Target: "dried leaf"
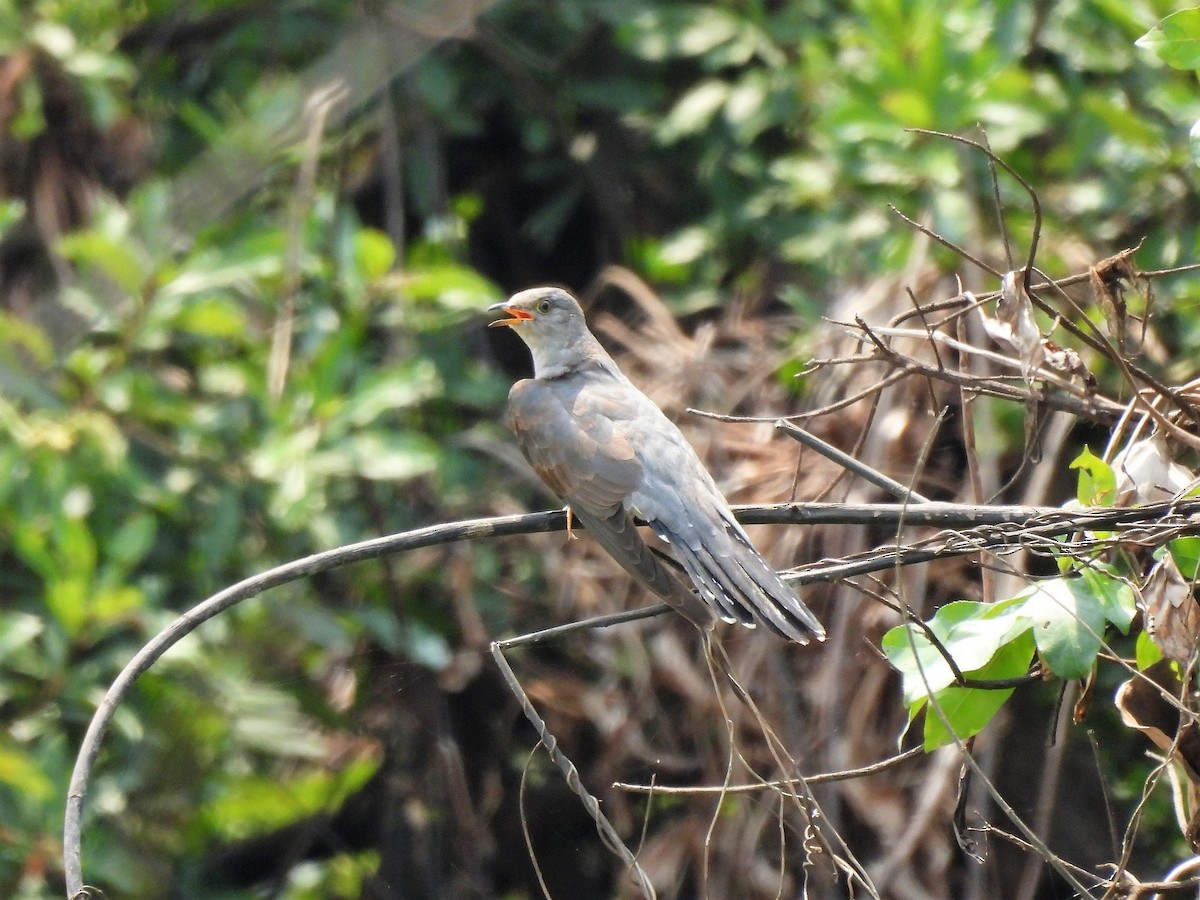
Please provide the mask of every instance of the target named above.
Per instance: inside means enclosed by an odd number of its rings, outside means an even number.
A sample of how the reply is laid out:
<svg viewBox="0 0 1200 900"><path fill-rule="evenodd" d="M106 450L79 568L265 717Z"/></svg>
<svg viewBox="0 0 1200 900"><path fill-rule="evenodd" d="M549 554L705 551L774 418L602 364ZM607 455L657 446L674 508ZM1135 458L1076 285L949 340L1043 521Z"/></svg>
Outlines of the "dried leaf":
<svg viewBox="0 0 1200 900"><path fill-rule="evenodd" d="M1140 605L1144 609L1146 629L1167 659L1186 663L1194 653L1200 633L1200 607L1195 600L1193 587L1181 573L1171 553L1167 553L1152 569L1142 589Z"/></svg>
<svg viewBox="0 0 1200 900"><path fill-rule="evenodd" d="M1115 704L1125 724L1144 733L1155 745L1168 754L1173 752L1192 782L1200 783L1200 735L1194 723L1187 723L1180 733L1176 747L1176 735L1179 730L1179 711L1163 694L1180 697L1182 685L1172 662L1164 659L1143 671L1141 675L1121 684L1116 693Z"/></svg>
<svg viewBox="0 0 1200 900"><path fill-rule="evenodd" d="M1043 339L1043 353L1045 365L1051 369L1069 375L1076 375L1081 378L1089 394L1094 392L1097 387L1096 379L1088 370L1077 352L1068 348L1062 348L1050 339Z"/></svg>
<svg viewBox="0 0 1200 900"><path fill-rule="evenodd" d="M1136 274L1127 252L1122 252L1099 262L1089 270L1089 280L1096 303L1103 308L1110 332L1119 348L1126 349L1128 316L1125 296L1127 285L1135 283Z"/></svg>
<svg viewBox="0 0 1200 900"><path fill-rule="evenodd" d="M1129 444L1113 459L1112 468L1117 474L1117 496L1116 505L1130 505L1136 503L1157 502L1173 499L1195 481L1195 474L1183 466L1173 461L1165 442L1157 435Z"/></svg>
<svg viewBox="0 0 1200 900"><path fill-rule="evenodd" d="M1200 851L1200 788L1194 783L1189 782L1187 786L1187 808L1192 810L1185 833L1185 837L1193 851Z"/></svg>
<svg viewBox="0 0 1200 900"><path fill-rule="evenodd" d="M1000 298L997 302L996 317L983 316L985 330L995 340L1012 348L1019 356L1024 376L1028 379L1031 372L1041 364L1043 357L1043 347L1042 336L1033 314L1032 304L1015 272L1007 272L1003 278Z"/></svg>
<svg viewBox="0 0 1200 900"><path fill-rule="evenodd" d="M1084 682L1082 691L1074 706L1072 720L1074 725L1079 725L1085 720L1089 710L1095 693L1096 681L1096 671L1094 667Z"/></svg>

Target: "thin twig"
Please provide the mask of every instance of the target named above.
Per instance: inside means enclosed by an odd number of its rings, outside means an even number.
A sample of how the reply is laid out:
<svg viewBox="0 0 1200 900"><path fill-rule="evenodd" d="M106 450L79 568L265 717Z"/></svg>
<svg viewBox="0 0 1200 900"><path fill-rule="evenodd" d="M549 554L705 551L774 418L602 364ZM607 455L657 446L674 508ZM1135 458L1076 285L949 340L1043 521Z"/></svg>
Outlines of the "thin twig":
<svg viewBox="0 0 1200 900"><path fill-rule="evenodd" d="M906 131L938 137L953 141L975 148L985 155L988 160L1001 168L1020 185L1030 199L1034 220L1031 230L1031 236L1026 265L1023 270L1023 286L1027 293L1031 293L1034 289L1030 282L1041 234L1043 217L1039 198L1036 192L1026 179L1013 167L983 143L966 137L949 133L917 128L906 129Z"/></svg>
<svg viewBox="0 0 1200 900"><path fill-rule="evenodd" d="M964 248L958 245L902 212L892 203L887 204L889 210L921 233L938 243L944 246L984 271L998 278L1003 274L986 262L970 253Z"/></svg>
<svg viewBox="0 0 1200 900"><path fill-rule="evenodd" d="M786 420L780 419L774 423L774 427L846 469L858 475L866 481L884 490L906 503L909 499L921 503L929 503L929 499L870 466L847 454L820 438Z"/></svg>
<svg viewBox="0 0 1200 900"><path fill-rule="evenodd" d="M804 784L811 785L831 783L867 777L890 769L902 763L923 755L925 751L920 747L914 747L897 755L866 766L804 776L793 779L785 779L735 785L714 786L666 786L656 782L648 785L615 781L612 786L617 789L636 794L708 795L716 793L754 793L782 788L790 788Z"/></svg>
<svg viewBox="0 0 1200 900"><path fill-rule="evenodd" d="M626 846L600 808L599 801L584 787L577 768L560 748L557 740L530 700L510 667L499 642L492 642L491 653L494 661L511 693L516 697L526 718L534 728L542 745L574 794L579 798L585 810L592 819L604 845L622 860L646 898L653 900L657 896L646 874L633 854Z"/></svg>

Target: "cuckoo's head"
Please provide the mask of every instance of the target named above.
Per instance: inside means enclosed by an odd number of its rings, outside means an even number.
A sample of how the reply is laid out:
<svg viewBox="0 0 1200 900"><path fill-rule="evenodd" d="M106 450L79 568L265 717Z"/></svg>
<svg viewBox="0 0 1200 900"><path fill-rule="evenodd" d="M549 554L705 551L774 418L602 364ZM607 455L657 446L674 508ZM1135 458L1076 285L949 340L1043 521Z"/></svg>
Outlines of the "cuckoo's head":
<svg viewBox="0 0 1200 900"><path fill-rule="evenodd" d="M535 372L539 377L548 377L576 367L585 358L592 356L600 347L587 328L583 312L577 300L564 289L553 287L536 287L517 293L506 301L489 307L489 311L503 311L507 316L490 323L490 327L505 326L512 328L529 347L533 356Z"/></svg>

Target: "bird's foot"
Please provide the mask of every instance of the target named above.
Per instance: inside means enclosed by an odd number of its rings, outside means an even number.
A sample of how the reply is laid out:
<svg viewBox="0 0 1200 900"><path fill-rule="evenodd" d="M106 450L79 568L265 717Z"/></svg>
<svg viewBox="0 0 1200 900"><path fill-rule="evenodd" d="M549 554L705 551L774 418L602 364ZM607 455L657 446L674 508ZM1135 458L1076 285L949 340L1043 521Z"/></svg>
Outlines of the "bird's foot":
<svg viewBox="0 0 1200 900"><path fill-rule="evenodd" d="M573 531L573 517L571 507L568 505L563 508L566 514L566 531L568 540L575 540L577 538Z"/></svg>

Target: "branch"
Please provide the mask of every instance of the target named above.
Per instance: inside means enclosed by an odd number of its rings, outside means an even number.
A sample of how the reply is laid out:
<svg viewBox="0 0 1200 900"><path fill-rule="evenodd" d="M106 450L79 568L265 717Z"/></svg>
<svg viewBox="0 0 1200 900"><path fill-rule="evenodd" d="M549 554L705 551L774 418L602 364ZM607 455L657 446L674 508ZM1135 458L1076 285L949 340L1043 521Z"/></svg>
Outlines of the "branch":
<svg viewBox="0 0 1200 900"><path fill-rule="evenodd" d="M1154 524L1165 535L1200 531L1200 522L1189 517L1200 515L1200 499L1129 507L1067 511L1053 507L994 506L986 507L948 503L846 505L806 503L736 507L739 520L748 524L831 524L936 526L968 529L907 547L886 547L852 559L816 563L784 577L800 584L836 580L854 575L1016 544L1023 540L1082 531L1117 531ZM77 755L69 786L64 821L63 863L68 897L83 891L81 852L81 818L88 784L102 739L115 713L137 679L170 648L204 622L235 605L275 587L358 562L425 547L493 537L561 531L566 529L566 512L560 510L436 525L339 547L281 565L230 586L188 610L146 643L122 670L105 695L91 721ZM595 619L537 633L526 640L542 640L578 629L659 614L669 608L661 605L611 618Z"/></svg>

